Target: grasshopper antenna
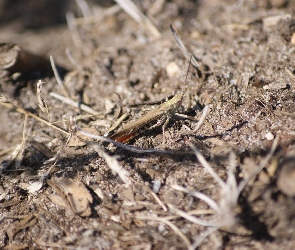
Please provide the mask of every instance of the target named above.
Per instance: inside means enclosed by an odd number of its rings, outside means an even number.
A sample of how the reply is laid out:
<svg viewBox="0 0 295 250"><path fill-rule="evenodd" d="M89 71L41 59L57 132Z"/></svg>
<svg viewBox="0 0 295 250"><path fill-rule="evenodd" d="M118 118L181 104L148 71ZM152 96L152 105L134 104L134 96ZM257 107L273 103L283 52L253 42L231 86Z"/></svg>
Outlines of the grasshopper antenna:
<svg viewBox="0 0 295 250"><path fill-rule="evenodd" d="M191 53L189 63L186 74L184 83L188 82L187 81L188 74L190 69L190 67L192 63L191 64L192 60L191 62L193 56ZM184 86L182 89L182 93L181 93L183 96L184 92Z"/></svg>

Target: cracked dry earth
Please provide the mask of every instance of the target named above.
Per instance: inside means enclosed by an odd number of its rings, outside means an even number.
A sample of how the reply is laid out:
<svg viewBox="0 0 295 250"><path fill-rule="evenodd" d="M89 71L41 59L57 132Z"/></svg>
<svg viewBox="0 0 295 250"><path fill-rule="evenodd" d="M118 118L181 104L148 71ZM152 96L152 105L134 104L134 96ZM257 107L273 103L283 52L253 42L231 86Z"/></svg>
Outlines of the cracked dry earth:
<svg viewBox="0 0 295 250"><path fill-rule="evenodd" d="M294 2L286 0L240 1L164 1L133 1L149 19L157 30L149 29L145 24L137 22L115 3L106 1L88 1L91 16L75 3L52 1L42 6L31 0L25 6L28 10L15 14L24 7L21 1L12 7L9 1L3 1L1 8L6 10L1 20L0 31L1 96L0 103L0 249L275 249L295 249L294 215L295 175L294 123L295 65L294 61L295 35ZM73 123L69 124L70 117L75 115L79 128L98 137L105 135L122 115L126 116L111 133L122 129L152 110L180 93L184 94L182 103L165 128L163 137L161 126L143 131L134 137L124 146L95 139L73 130ZM50 65L49 54L53 57L64 86L58 85ZM185 57L184 49L180 49L170 28L171 23L188 52ZM74 107L58 99L57 95L65 97L80 105ZM204 120L200 128L194 131L203 116ZM158 123L155 118L148 127ZM205 116L204 112L208 107L210 112ZM44 83L37 87L39 79ZM66 15L69 25L64 22Z"/></svg>

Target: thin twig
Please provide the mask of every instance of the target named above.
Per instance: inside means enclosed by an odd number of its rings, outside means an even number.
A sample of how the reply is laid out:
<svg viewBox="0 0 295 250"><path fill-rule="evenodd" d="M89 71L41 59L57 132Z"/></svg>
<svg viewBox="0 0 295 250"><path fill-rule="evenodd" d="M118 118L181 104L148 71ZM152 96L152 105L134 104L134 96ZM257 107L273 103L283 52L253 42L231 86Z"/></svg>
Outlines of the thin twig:
<svg viewBox="0 0 295 250"><path fill-rule="evenodd" d="M285 70L293 82L295 82L295 76L292 70L290 70L286 65Z"/></svg>
<svg viewBox="0 0 295 250"><path fill-rule="evenodd" d="M221 188L225 188L226 186L226 184L216 173L205 159L203 155L197 150L193 144L190 144L190 145L199 161L203 166L209 173L217 182L221 187Z"/></svg>
<svg viewBox="0 0 295 250"><path fill-rule="evenodd" d="M37 120L41 122L46 124L46 125L55 129L65 134L69 135L69 133L63 129L57 126L52 124L44 119L30 112L25 110L25 109L18 107L11 103L6 103L0 102L0 104L8 108L13 109L18 112L29 116L32 117Z"/></svg>
<svg viewBox="0 0 295 250"><path fill-rule="evenodd" d="M167 150L149 149L143 149L137 148L133 146L129 146L115 141L109 138L92 134L82 130L75 122L73 123L72 123L80 133L88 137L89 138L97 140L111 143L116 146L131 152L143 154L142 153L166 154L173 155L185 155L192 154L192 152L175 151L171 150Z"/></svg>
<svg viewBox="0 0 295 250"><path fill-rule="evenodd" d="M202 116L201 117L194 130L190 131L189 131L182 133L182 135L186 135L195 134L200 128L204 122L206 118L210 111L210 105L206 105L203 110Z"/></svg>
<svg viewBox="0 0 295 250"><path fill-rule="evenodd" d="M70 133L65 144L62 147L57 153L55 156L49 159L45 162L44 161L44 165L49 163L54 162L52 166L39 178L39 183L40 181L43 185L44 180L52 173L61 155L64 151L73 135L74 134Z"/></svg>
<svg viewBox="0 0 295 250"><path fill-rule="evenodd" d="M108 130L104 135L105 136L109 136L109 134L117 128L122 122L123 121L129 116L129 113L124 113L120 118L116 120L116 121Z"/></svg>
<svg viewBox="0 0 295 250"><path fill-rule="evenodd" d="M140 216L136 216L135 218L141 220L153 220L158 221L164 223L170 227L184 242L188 249L188 246L189 248L191 244L189 239L179 230L179 228L174 225L174 224L167 220L163 218L157 217Z"/></svg>
<svg viewBox="0 0 295 250"><path fill-rule="evenodd" d="M50 54L50 58L51 66L53 71L57 82L61 88L65 96L66 95L69 99L70 97L70 95L66 87L61 79L61 78L56 67L53 57Z"/></svg>
<svg viewBox="0 0 295 250"><path fill-rule="evenodd" d="M274 141L271 148L270 152L268 154L264 159L260 165L251 175L247 180L245 180L239 184L238 189L238 190L239 195L244 188L249 182L249 181L257 175L266 165L274 153L278 142L279 140L279 136L277 136Z"/></svg>
<svg viewBox="0 0 295 250"><path fill-rule="evenodd" d="M152 195L154 198L163 209L164 211L168 211L167 207L165 205L159 198L156 194L157 193L155 193L151 190L149 190Z"/></svg>
<svg viewBox="0 0 295 250"><path fill-rule="evenodd" d="M161 37L161 35L157 28L154 25L150 20L150 19L143 14L131 0L114 0L116 1L118 5L120 5L122 9L123 9L137 22L145 28L146 28L153 34L155 38L157 38Z"/></svg>
<svg viewBox="0 0 295 250"><path fill-rule="evenodd" d="M84 0L76 0L76 2L79 7L80 8L83 15L83 17L87 17L92 16L91 10L90 9L86 1Z"/></svg>
<svg viewBox="0 0 295 250"><path fill-rule="evenodd" d="M187 249L189 250L194 250L202 243L205 238L206 238L212 233L218 229L217 227L212 227L208 228L205 232L203 232L199 235L198 236L195 240L193 244Z"/></svg>
<svg viewBox="0 0 295 250"><path fill-rule="evenodd" d="M102 113L97 111L96 111L91 108L88 106L82 103L77 102L69 98L65 97L53 92L51 92L50 95L51 96L63 102L76 108L80 108L80 109L93 115L97 115Z"/></svg>
<svg viewBox="0 0 295 250"><path fill-rule="evenodd" d="M171 204L168 204L168 207L177 214L186 219L198 225L209 227L218 227L218 223L211 221L213 222L207 221L205 221L195 217L179 209L178 209Z"/></svg>
<svg viewBox="0 0 295 250"><path fill-rule="evenodd" d="M207 209L203 210L201 209L197 209L199 210L192 210L187 212L187 214L192 215L210 215L215 214L215 211L211 209ZM179 215L173 215L169 216L161 217L167 220L173 220L178 218L182 216Z"/></svg>
<svg viewBox="0 0 295 250"><path fill-rule="evenodd" d="M68 28L70 32L73 42L77 48L83 48L83 43L80 35L78 31L75 19L73 12L70 12L70 11L66 13L66 17Z"/></svg>
<svg viewBox="0 0 295 250"><path fill-rule="evenodd" d="M96 23L98 23L104 19L105 17L114 15L122 9L121 7L117 5L114 5L110 7L102 10L99 14L98 16L97 14L95 15L86 17L78 18L80 17L75 18L75 21L76 25L86 25Z"/></svg>
<svg viewBox="0 0 295 250"><path fill-rule="evenodd" d="M212 199L208 196L200 192L192 192L185 188L178 185L172 185L172 187L173 189L187 193L200 199L207 203L211 208L218 212L220 212L220 209L217 203Z"/></svg>
<svg viewBox="0 0 295 250"><path fill-rule="evenodd" d="M118 162L115 157L113 157L109 156L106 152L104 152L100 145L96 142L87 142L87 145L91 146L98 154L98 155L104 159L109 167L113 172L113 174L118 174L118 175L125 184L130 185L131 183L131 181L129 177L130 174L124 169L122 169L122 168Z"/></svg>
<svg viewBox="0 0 295 250"><path fill-rule="evenodd" d="M77 61L73 56L69 48L65 48L67 49L65 50L67 55L69 59L72 63L72 64L78 68L79 70L83 70L83 69L82 65L77 62Z"/></svg>

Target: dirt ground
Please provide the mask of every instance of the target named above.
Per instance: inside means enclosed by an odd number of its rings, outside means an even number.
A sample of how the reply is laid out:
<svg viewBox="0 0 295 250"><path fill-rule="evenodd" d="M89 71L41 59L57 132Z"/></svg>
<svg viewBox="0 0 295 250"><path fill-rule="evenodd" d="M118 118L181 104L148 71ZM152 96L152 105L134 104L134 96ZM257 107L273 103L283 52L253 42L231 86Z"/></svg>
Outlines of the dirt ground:
<svg viewBox="0 0 295 250"><path fill-rule="evenodd" d="M1 1L0 34L1 97L0 107L0 249L246 249L295 249L295 129L294 125L295 99L295 36L294 1L282 0L222 0L204 1L159 0L133 1L142 13L137 21L119 6L110 1L67 1ZM95 136L112 135L137 119L143 122L136 125L136 132L126 144L114 143ZM176 94L183 94L181 105L170 112L172 105L170 99ZM54 59L62 84L58 84L50 64L49 56ZM74 106L58 99L57 94L74 102ZM114 128L110 129L123 114L127 116ZM175 39L176 35L186 48L180 48ZM75 125L94 136L83 135ZM164 127L164 137L161 129L165 118L170 118ZM148 113L148 119L140 119ZM171 33L170 24L176 33Z"/></svg>

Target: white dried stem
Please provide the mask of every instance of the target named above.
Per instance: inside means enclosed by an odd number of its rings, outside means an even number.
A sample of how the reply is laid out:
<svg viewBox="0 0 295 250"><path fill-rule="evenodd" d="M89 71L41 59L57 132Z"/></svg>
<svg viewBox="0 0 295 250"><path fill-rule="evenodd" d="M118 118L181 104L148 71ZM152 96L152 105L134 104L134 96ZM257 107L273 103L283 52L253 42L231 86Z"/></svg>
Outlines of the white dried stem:
<svg viewBox="0 0 295 250"><path fill-rule="evenodd" d="M70 95L66 87L61 79L61 78L56 67L53 57L50 54L50 58L51 66L53 71L57 82L61 88L65 96L66 95L69 99L70 97Z"/></svg>
<svg viewBox="0 0 295 250"><path fill-rule="evenodd" d="M239 184L238 189L238 193L240 193L249 182L249 181L257 175L266 165L274 153L278 142L279 140L279 136L277 136L274 141L271 148L270 152L268 154L257 169L252 174L247 180L245 180Z"/></svg>
<svg viewBox="0 0 295 250"><path fill-rule="evenodd" d="M212 199L208 196L200 192L195 192L197 191L192 192L185 188L178 185L172 185L172 189L173 188L176 190L184 192L196 197L197 198L202 200L208 204L211 208L218 212L220 211L220 209L217 203Z"/></svg>
<svg viewBox="0 0 295 250"><path fill-rule="evenodd" d="M83 17L88 17L92 15L91 11L86 1L84 0L76 0L76 2L79 7L80 8L83 15Z"/></svg>
<svg viewBox="0 0 295 250"><path fill-rule="evenodd" d="M203 110L202 115L199 121L194 129L195 130L185 132L184 134L183 132L183 135L187 135L194 134L198 131L203 124L206 118L210 111L210 105L206 105Z"/></svg>
<svg viewBox="0 0 295 250"><path fill-rule="evenodd" d="M205 159L201 153L196 149L194 145L190 144L190 145L199 161L207 171L217 182L221 187L221 188L225 188L226 187L226 183L219 177L210 165Z"/></svg>
<svg viewBox="0 0 295 250"><path fill-rule="evenodd" d="M205 238L206 238L212 233L217 230L219 229L215 227L211 227L209 228L204 232L203 232L199 235L198 236L195 240L193 244L187 249L189 250L193 250L197 249L198 246L202 243Z"/></svg>
<svg viewBox="0 0 295 250"><path fill-rule="evenodd" d="M131 183L131 181L129 177L130 173L123 169L122 168L118 162L115 157L113 157L109 156L106 152L104 152L99 143L95 142L87 142L87 145L91 146L98 154L98 155L104 159L111 170L112 170L113 174L118 174L118 175L125 184L130 185Z"/></svg>
<svg viewBox="0 0 295 250"><path fill-rule="evenodd" d="M120 5L123 10L127 13L137 22L142 26L147 29L153 34L155 38L157 38L161 37L161 35L157 28L154 25L150 20L150 19L143 14L131 0L114 0L116 1L118 5Z"/></svg>
<svg viewBox="0 0 295 250"><path fill-rule="evenodd" d="M212 222L209 221L205 221L195 217L179 209L175 208L172 204L168 204L168 207L177 214L182 217L198 225L210 227L218 227L218 223L212 221Z"/></svg>
<svg viewBox="0 0 295 250"><path fill-rule="evenodd" d="M69 98L65 97L53 92L51 92L50 95L51 96L63 102L76 108L79 108L84 111L93 115L97 115L101 113L99 112L94 110L88 106L82 103L77 102Z"/></svg>
<svg viewBox="0 0 295 250"><path fill-rule="evenodd" d="M152 192L154 191L149 190L152 195L154 198L163 209L164 211L168 211L167 207L165 205L156 194L157 193Z"/></svg>
<svg viewBox="0 0 295 250"><path fill-rule="evenodd" d="M190 247L191 244L189 239L181 232L181 230L172 223L169 221L163 218L158 217L154 217L148 216L150 217L144 216L136 216L136 219L143 220L153 220L158 221L164 223L170 227L184 242L187 248Z"/></svg>
<svg viewBox="0 0 295 250"><path fill-rule="evenodd" d="M83 70L83 69L82 65L77 62L77 61L73 56L69 48L65 48L67 49L65 50L68 57L72 64L78 68L79 70Z"/></svg>

